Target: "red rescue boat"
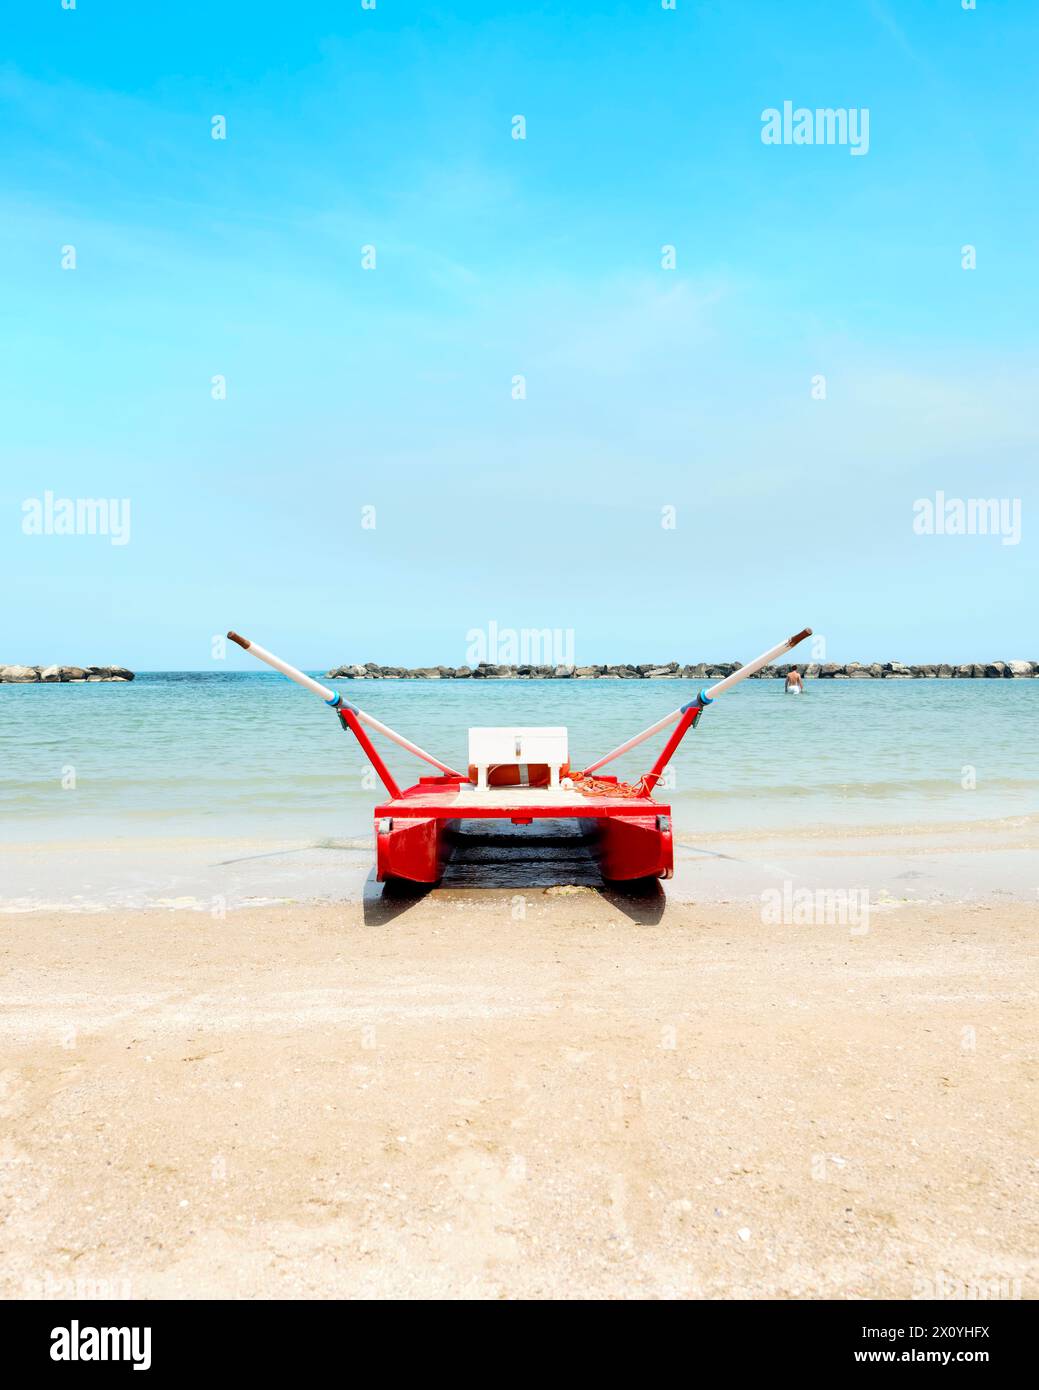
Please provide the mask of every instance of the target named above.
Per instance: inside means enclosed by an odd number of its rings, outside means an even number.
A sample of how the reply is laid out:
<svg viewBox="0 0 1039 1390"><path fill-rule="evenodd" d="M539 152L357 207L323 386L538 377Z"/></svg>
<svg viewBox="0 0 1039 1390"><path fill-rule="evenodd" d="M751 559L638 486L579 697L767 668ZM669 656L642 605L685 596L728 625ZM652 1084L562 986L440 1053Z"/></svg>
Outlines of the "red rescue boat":
<svg viewBox="0 0 1039 1390"><path fill-rule="evenodd" d="M336 712L344 729L353 733L386 789L387 798L374 809L378 879L433 884L439 881L464 828L495 822L529 826L550 822L571 822L588 843L607 882L671 877L673 870L671 809L652 794L682 739L717 696L790 650L812 633L806 628L758 657L580 771L570 768L566 728L502 727L469 729L468 772L460 773L333 691L250 640L229 631L228 638L322 699ZM609 775L597 775L603 766L670 726L672 731L654 765L635 783L624 783ZM369 736L369 728L438 769L404 790L399 786Z"/></svg>

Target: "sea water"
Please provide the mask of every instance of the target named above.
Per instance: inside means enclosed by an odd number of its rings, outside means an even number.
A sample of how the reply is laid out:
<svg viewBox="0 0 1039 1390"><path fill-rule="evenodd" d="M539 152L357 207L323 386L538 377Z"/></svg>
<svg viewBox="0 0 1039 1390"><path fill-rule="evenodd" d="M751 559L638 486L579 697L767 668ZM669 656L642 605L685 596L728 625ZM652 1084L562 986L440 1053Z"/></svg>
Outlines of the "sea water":
<svg viewBox="0 0 1039 1390"><path fill-rule="evenodd" d="M0 685L0 830L7 841L50 841L132 836L247 836L321 839L371 835L371 810L383 793L354 739L319 701L273 673L141 673L133 683ZM717 699L687 736L657 797L673 803L677 829L705 832L985 820L1032 813L1039 809L1039 680L814 680L800 700L785 699L781 680L751 681ZM573 765L580 768L696 695L700 683L682 680L418 681L338 681L344 696L463 772L469 725L566 725ZM633 779L650 766L665 732L605 770ZM401 786L432 769L377 738Z"/></svg>

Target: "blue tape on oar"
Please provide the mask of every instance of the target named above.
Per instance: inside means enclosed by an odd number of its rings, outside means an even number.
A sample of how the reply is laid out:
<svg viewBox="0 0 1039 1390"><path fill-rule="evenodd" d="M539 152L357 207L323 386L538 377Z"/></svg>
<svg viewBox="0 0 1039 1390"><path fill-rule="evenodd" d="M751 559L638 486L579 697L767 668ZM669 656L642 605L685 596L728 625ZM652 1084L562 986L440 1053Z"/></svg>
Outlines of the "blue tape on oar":
<svg viewBox="0 0 1039 1390"><path fill-rule="evenodd" d="M706 695L706 691L704 688L694 701L689 702L681 707L680 712L683 714L696 709L702 710L708 704L713 703L713 698Z"/></svg>

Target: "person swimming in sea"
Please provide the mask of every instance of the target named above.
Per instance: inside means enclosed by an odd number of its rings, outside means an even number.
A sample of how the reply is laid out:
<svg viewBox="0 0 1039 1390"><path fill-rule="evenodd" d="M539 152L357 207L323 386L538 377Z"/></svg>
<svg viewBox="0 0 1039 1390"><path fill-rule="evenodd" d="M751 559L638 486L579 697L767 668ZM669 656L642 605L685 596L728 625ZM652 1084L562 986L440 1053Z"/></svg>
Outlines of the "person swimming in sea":
<svg viewBox="0 0 1039 1390"><path fill-rule="evenodd" d="M787 675L785 685L785 693L803 693L804 688L802 678L797 667L793 667Z"/></svg>

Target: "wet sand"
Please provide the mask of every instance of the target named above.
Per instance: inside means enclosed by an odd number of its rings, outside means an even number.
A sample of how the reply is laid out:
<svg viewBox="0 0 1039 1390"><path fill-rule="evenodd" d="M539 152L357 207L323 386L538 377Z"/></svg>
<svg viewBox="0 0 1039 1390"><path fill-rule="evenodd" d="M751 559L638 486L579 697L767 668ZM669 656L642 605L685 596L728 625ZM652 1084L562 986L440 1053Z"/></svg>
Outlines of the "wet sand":
<svg viewBox="0 0 1039 1390"><path fill-rule="evenodd" d="M660 890L637 896L529 887L518 891L440 890L416 899L369 893L363 902L202 911L27 912L0 916L3 1230L0 1290L4 1296L261 1297L927 1297L948 1294L1034 1298L1039 1284L1039 1135L1036 1123L1036 908L1025 902L883 904L861 925L767 925L757 904L680 903Z"/></svg>
<svg viewBox="0 0 1039 1390"><path fill-rule="evenodd" d="M666 886L669 901L760 904L762 893L791 886L866 892L875 904L992 901L1036 902L1039 814L984 821L848 827L821 826L786 831L678 832L675 847L675 876ZM374 850L371 836L311 839L113 837L79 841L0 844L0 914L51 911L91 912L126 908L182 909L209 913L279 904L369 899L379 890L372 877ZM598 884L598 870L588 850L529 848L530 828L503 827L502 844L451 866L444 883L454 887L479 886L503 890L541 888L554 883Z"/></svg>

